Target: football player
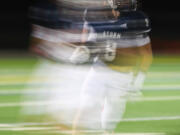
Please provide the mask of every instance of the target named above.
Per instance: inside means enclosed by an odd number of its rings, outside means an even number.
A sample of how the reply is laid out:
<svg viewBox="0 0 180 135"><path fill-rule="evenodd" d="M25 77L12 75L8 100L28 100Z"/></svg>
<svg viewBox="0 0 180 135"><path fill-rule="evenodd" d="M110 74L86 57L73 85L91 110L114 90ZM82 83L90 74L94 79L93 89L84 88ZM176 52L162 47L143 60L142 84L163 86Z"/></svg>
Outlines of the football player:
<svg viewBox="0 0 180 135"><path fill-rule="evenodd" d="M117 124L122 118L125 108L127 97L133 93L137 94L142 88L143 82L145 78L145 74L147 71L152 61L152 56L150 39L147 33L149 32L150 28L147 17L143 14L137 14L137 11L135 15L131 13L134 21L136 16L137 18L136 22L141 22L133 26L132 22L126 27L121 29L120 33L118 33L118 25L109 28L107 25L95 26L94 28L100 34L101 29L109 31L100 36L97 33L97 41L99 40L100 43L96 42L96 49L90 49L92 52L100 48L98 53L95 54L93 66L90 71L85 82L84 83L82 93L82 101L81 108L78 113L74 123L74 127L79 126L86 128L97 129L103 129L112 131L116 126ZM131 32L124 32L121 30L129 29L133 28ZM131 16L126 16L126 22L128 17L131 21ZM104 40L108 40L106 42L102 42L104 35Z"/></svg>
<svg viewBox="0 0 180 135"><path fill-rule="evenodd" d="M114 18L108 21L103 17L97 21L96 19L98 16L88 21L88 13L92 14L90 9L83 10L83 19L79 19L75 22L68 18L62 18L63 14L58 13L63 10L61 5L57 5L52 2L48 4L40 5L30 8L30 17L33 24L32 42L34 51L54 61L69 64L77 64L70 66L71 68L81 70L80 66L83 67L86 63L91 70L85 72L86 78L80 89L81 89L79 96L73 90L69 90L69 94L77 95L72 98L70 105L65 103L66 107L63 106L59 108L58 106L52 107L56 114L59 112L55 117L64 124L69 126L69 120L75 131L77 128L90 129L98 129L113 130L118 122L121 120L125 108L127 97L131 93L137 93L141 88L145 77L145 73L150 65L152 58L150 44L150 40L147 33L149 32L150 28L148 18L141 12L136 11L126 12L120 12L115 10L111 1L110 4L112 9L109 13ZM70 77L67 79L73 81L72 77L69 73L73 73L74 70L63 70ZM57 69L58 64L52 64L52 69ZM64 92L66 88L72 89L72 87L64 86ZM73 100L77 104L73 105ZM53 98L59 98L57 95ZM69 2L65 0L62 2ZM74 100L78 98L81 100ZM70 2L76 2L74 1L69 1Z"/></svg>

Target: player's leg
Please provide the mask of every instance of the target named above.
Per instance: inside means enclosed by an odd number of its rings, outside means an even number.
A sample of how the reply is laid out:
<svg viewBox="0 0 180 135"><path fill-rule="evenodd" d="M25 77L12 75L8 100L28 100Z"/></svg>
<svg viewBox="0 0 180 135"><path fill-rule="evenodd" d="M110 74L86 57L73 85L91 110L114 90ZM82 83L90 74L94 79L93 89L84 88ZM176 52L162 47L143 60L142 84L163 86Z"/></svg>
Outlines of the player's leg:
<svg viewBox="0 0 180 135"><path fill-rule="evenodd" d="M124 40L119 40L118 45L117 43L116 58L111 62L106 62L106 63L109 67L112 70L109 70L109 75L110 76L106 77L111 79L107 80L107 84L109 85L107 94L106 95L106 101L102 115L102 124L103 128L108 129L108 128L113 130L118 122L122 119L123 113L125 109L126 101L126 95L130 96L129 95L129 92L133 91L133 92L137 93L137 92L140 88L145 78L144 74L140 74L140 67L144 68L149 66L147 65L151 63L151 56L150 52L151 52L148 46L150 45L150 41L149 38L144 37L146 38L139 38ZM141 64L144 62L146 64Z"/></svg>
<svg viewBox="0 0 180 135"><path fill-rule="evenodd" d="M104 109L102 112L102 118L101 120L102 128L106 130L107 131L113 131L118 123L120 122L123 116L125 110L127 98L128 91L131 87L131 83L133 78L133 73L129 72L130 73L122 73L115 71L111 71L110 69L109 74L107 77L108 78L106 84L107 91L105 101Z"/></svg>
<svg viewBox="0 0 180 135"><path fill-rule="evenodd" d="M73 126L74 130L78 130L78 128L88 129L93 130L101 130L101 114L103 109L104 103L104 94L105 88L103 87L104 85L104 80L102 76L97 71L93 66L92 68L89 72L86 79L83 84L81 95L80 107L78 111L74 120L74 124Z"/></svg>

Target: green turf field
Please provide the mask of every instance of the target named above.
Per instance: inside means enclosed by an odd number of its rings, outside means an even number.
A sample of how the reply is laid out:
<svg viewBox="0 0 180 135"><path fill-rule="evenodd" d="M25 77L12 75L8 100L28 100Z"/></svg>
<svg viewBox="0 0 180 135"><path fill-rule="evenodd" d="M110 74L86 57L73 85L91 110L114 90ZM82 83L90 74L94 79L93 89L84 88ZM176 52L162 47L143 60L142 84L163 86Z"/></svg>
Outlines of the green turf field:
<svg viewBox="0 0 180 135"><path fill-rule="evenodd" d="M134 100L128 102L126 111L124 117L122 121L117 127L115 133L155 133L180 134L180 56L155 56L153 63L149 71L144 87L143 91L143 95L140 99ZM22 94L25 87L26 87L26 83L38 61L36 58L28 57L4 57L0 59L0 135L21 135L25 134L32 135L56 135L60 134L57 126L53 123L49 123L48 116L31 116L27 118L21 114L21 107L29 104L23 102L22 98ZM37 88L40 84L39 79L37 83L29 85L31 89Z"/></svg>

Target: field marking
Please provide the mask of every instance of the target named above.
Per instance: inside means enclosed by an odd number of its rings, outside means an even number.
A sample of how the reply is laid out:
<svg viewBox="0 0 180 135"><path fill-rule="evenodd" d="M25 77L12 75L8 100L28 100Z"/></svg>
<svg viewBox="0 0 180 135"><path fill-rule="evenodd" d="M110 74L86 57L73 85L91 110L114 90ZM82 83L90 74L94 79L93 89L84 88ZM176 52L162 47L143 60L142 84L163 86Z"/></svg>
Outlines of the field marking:
<svg viewBox="0 0 180 135"><path fill-rule="evenodd" d="M54 101L36 101L26 102L12 103L0 103L0 107L9 107L24 106L43 106L54 105L58 104L59 105L63 104L62 102L61 104L56 102L59 102L56 100Z"/></svg>
<svg viewBox="0 0 180 135"><path fill-rule="evenodd" d="M115 134L111 134L114 135L166 135L166 133L113 133Z"/></svg>
<svg viewBox="0 0 180 135"><path fill-rule="evenodd" d="M58 130L58 128L56 127L11 127L7 128L0 128L0 131L36 131L39 130L37 131L44 130L42 131L47 130Z"/></svg>
<svg viewBox="0 0 180 135"><path fill-rule="evenodd" d="M144 121L155 121L168 120L180 120L180 116L164 116L160 117L152 117L138 118L126 118L121 120L121 122L131 122Z"/></svg>
<svg viewBox="0 0 180 135"><path fill-rule="evenodd" d="M139 97L135 98L130 98L129 101L169 101L180 100L180 96L165 96L159 97L160 96L156 97L141 97L137 98Z"/></svg>
<svg viewBox="0 0 180 135"><path fill-rule="evenodd" d="M21 107L26 106L42 106L57 105L61 105L65 104L61 101L60 103L58 100L53 100L51 101L35 101L27 102L11 103L0 103L0 107L12 107L23 106ZM146 97L140 98L131 98L127 101L133 102L132 101L140 102L147 101L173 101L180 100L180 96L172 96L168 97L150 97L144 98Z"/></svg>
<svg viewBox="0 0 180 135"><path fill-rule="evenodd" d="M79 131L79 129L77 133L84 133L89 134L87 133L91 134L90 133L92 134L101 135L166 135L166 133L109 133L102 131L91 130L87 130ZM53 133L68 134L73 134L73 132L71 131L67 131L60 130L56 131L46 131L46 133L52 134Z"/></svg>
<svg viewBox="0 0 180 135"><path fill-rule="evenodd" d="M13 126L15 125L13 124L0 124L0 128L14 127Z"/></svg>
<svg viewBox="0 0 180 135"><path fill-rule="evenodd" d="M35 88L35 90L0 90L0 96L3 95L14 95L21 94L19 95L33 94L48 94L51 92L48 90L43 90L40 88ZM43 87L47 87L51 85L46 85ZM38 84L37 86L39 86ZM51 93L53 93L52 91Z"/></svg>
<svg viewBox="0 0 180 135"><path fill-rule="evenodd" d="M54 127L15 127L11 128L0 128L0 131L45 131L45 132L50 134L54 133L69 134L73 134L73 131L71 130L61 130L60 128ZM112 134L108 134L109 135L167 135L164 133L114 133ZM96 133L98 135L99 132L101 135L105 134L103 135L108 135L106 134L108 133L104 133L103 129L102 131L100 130L78 130L78 133L91 133L95 134Z"/></svg>
<svg viewBox="0 0 180 135"><path fill-rule="evenodd" d="M48 101L48 100L46 101L30 101L14 103L15 102L11 103L12 102L8 103L0 103L0 107L12 107L23 106L21 107L26 106L42 106L57 105L61 105L65 104L63 102L63 100L52 100ZM137 102L150 101L173 101L180 100L180 96L167 96L163 97L144 97L134 98L130 98L127 100L131 102L133 101Z"/></svg>
<svg viewBox="0 0 180 135"><path fill-rule="evenodd" d="M49 122L47 123L13 123L15 124L11 123L7 124L3 123L0 124L0 129L14 128L18 128L22 127L23 129L23 127L26 129L24 130L28 130L29 127L31 131L32 130L34 129L31 128L35 128L36 129L33 130L38 130L36 128L37 126L52 126L50 127L45 127L51 129L51 128L54 129L60 129L60 127L57 127L58 123L55 123ZM168 120L180 120L180 116L165 116L161 117L152 117L136 118L125 118L120 121L122 122L134 122L149 121L153 121ZM39 127L42 128L43 130L43 127ZM29 126L27 127L24 126ZM36 127L34 127L35 125ZM113 120L112 121L113 123Z"/></svg>
<svg viewBox="0 0 180 135"><path fill-rule="evenodd" d="M29 128L25 127L17 127L15 128L0 128L0 131L47 131L45 132L50 134L54 133L69 134L73 134L74 132L70 130L63 130L59 129L56 127L57 128L49 127L51 128L43 127L35 127L31 128L27 127ZM111 133L113 134L108 134L109 135L167 135L164 133ZM104 133L104 131L88 130L80 130L82 131L78 131L78 133L91 133L95 134L96 133L98 135L99 132L102 135L108 135L106 134L108 133ZM53 130L51 131L48 130Z"/></svg>
<svg viewBox="0 0 180 135"><path fill-rule="evenodd" d="M85 131L83 132L79 132L82 133L93 133L97 135L166 135L166 133L108 133L108 134L103 132L91 131L92 132ZM46 133L52 133L50 134L54 133L67 134L71 134L74 132L70 131L72 132L68 131L55 131L51 132L47 131Z"/></svg>
<svg viewBox="0 0 180 135"><path fill-rule="evenodd" d="M145 90L180 90L180 85L176 84L177 85L171 84L173 85L160 84L162 85L153 85L149 86L145 86L144 85L143 90L147 91Z"/></svg>
<svg viewBox="0 0 180 135"><path fill-rule="evenodd" d="M48 85L42 85L39 81L35 82L36 81L29 82L25 80L24 82L20 83L14 83L16 82L10 83L11 82L4 83L0 83L0 85L24 85L26 87L27 85L27 89L25 88L21 90L15 90L17 89L9 90L4 90L0 89L0 95L5 94L21 94L29 92L29 93L33 93L37 92L37 91L38 90L44 91L43 90L43 88L45 89L44 87L46 87L47 90L47 86L50 86L59 87L58 83L54 84L56 83L48 83ZM180 85L178 84L173 84L169 85L168 83L168 85L164 84L159 84L161 85L145 85L142 90L143 91L150 91L163 90L161 91L166 90L180 90ZM37 90L35 92L35 90L30 90L28 90L33 88L37 86L40 87L43 87L41 88L37 88Z"/></svg>
<svg viewBox="0 0 180 135"><path fill-rule="evenodd" d="M28 126L51 126L56 125L59 123L51 122L44 123L40 122L41 123L35 122L37 123L33 122L29 122L27 123L15 123L7 124L9 123L5 124L0 124L0 128L1 128L5 127L3 128L11 127L15 127Z"/></svg>

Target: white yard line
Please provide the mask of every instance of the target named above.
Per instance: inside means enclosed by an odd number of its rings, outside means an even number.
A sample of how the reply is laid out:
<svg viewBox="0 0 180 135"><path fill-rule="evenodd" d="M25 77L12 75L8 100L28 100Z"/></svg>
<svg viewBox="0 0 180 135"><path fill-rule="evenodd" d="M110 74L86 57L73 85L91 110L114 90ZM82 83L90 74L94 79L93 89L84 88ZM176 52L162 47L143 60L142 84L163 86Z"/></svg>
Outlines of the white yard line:
<svg viewBox="0 0 180 135"><path fill-rule="evenodd" d="M107 133L109 134L106 133L94 131L88 132L86 131L81 133L94 133L96 135L166 135L166 133ZM52 133L50 134L54 133L67 134L72 134L72 132L68 131L58 131L48 132L48 131L45 133Z"/></svg>
<svg viewBox="0 0 180 135"><path fill-rule="evenodd" d="M34 123L35 122L31 123L33 122L29 122L27 123L18 123L4 124L0 124L0 128L1 128L5 127L3 128L11 127L20 127L25 126L29 127L34 126L32 127L37 126L51 126L58 125L58 123L53 122L41 123L43 122L37 123L38 122Z"/></svg>
<svg viewBox="0 0 180 135"><path fill-rule="evenodd" d="M166 135L166 133L109 133L107 134L107 133L103 131L99 131L93 130L95 131L91 130L86 130L82 131L79 131L77 132L81 134L82 133L86 134L84 133L89 134L102 135ZM52 134L52 133L67 134L73 134L73 132L71 131L67 131L60 130L56 131L46 131L46 133Z"/></svg>
<svg viewBox="0 0 180 135"><path fill-rule="evenodd" d="M115 133L114 135L167 135L165 133ZM113 134L112 135L113 135Z"/></svg>
<svg viewBox="0 0 180 135"><path fill-rule="evenodd" d="M180 120L180 116L164 116L160 117L152 117L138 118L127 118L120 120L123 122L135 122L138 121L136 122L141 121L154 121L167 120Z"/></svg>
<svg viewBox="0 0 180 135"><path fill-rule="evenodd" d="M60 128L54 127L14 127L12 128L0 128L0 131L43 131L44 133L44 130L46 134L49 133L49 134L56 133L67 134L71 134L74 132L70 130L61 130ZM114 133L111 135L167 135L164 133ZM105 134L104 132L100 130L81 130L83 131L78 131L78 133L89 133L98 134L96 135L100 134L103 135L103 134L106 135L108 134L106 132Z"/></svg>
<svg viewBox="0 0 180 135"><path fill-rule="evenodd" d="M0 128L5 128L10 127L14 127L14 124L0 124Z"/></svg>
<svg viewBox="0 0 180 135"><path fill-rule="evenodd" d="M0 128L0 131L37 131L38 130L39 131L44 130L42 131L47 130L58 130L58 128L56 127L10 127L6 128Z"/></svg>
<svg viewBox="0 0 180 135"><path fill-rule="evenodd" d="M174 85L174 84L171 85L167 84L169 85L163 84L159 85L155 85L145 86L144 85L143 90L180 90L180 85L178 84Z"/></svg>
<svg viewBox="0 0 180 135"><path fill-rule="evenodd" d="M9 94L33 94L37 92L38 94L38 90L41 90L43 93L43 89L45 86L48 89L47 85L48 86L59 87L58 83L54 84L56 83L48 83L48 85L39 84L41 83L39 82L35 83L35 82L30 83L29 81L27 85L28 86L27 89L17 90L18 89L10 90L0 90L0 95ZM180 84L173 85L175 84L169 85L162 84L158 85L147 85L143 87L143 91L149 91L153 90L152 91L160 90L164 91L162 90L180 90ZM27 82L28 81L25 81L21 83L17 82L19 83L9 83L9 82L6 84L5 83L1 84L0 85L16 85L23 84L25 85ZM38 89L36 90L28 90L34 87L32 86L37 86L38 84L38 87L40 86L43 88L36 88Z"/></svg>
<svg viewBox="0 0 180 135"><path fill-rule="evenodd" d="M0 96L3 95L19 95L17 94L21 95L34 94L45 94L54 93L52 92L51 92L47 89L43 88L45 89L43 91L42 88L38 88L40 89L36 88L33 90L27 90L29 89L25 90L0 90ZM49 85L45 86L44 87L49 87L47 86Z"/></svg>
<svg viewBox="0 0 180 135"><path fill-rule="evenodd" d="M52 126L50 127L40 127L38 128L56 129L60 129L60 127L57 127L58 123L52 123L48 122L50 123L13 123L15 124L11 123L6 124L2 123L0 125L0 131L1 129L16 128L24 128L26 130L30 129L31 130L39 130L37 129L36 129L38 125L39 126ZM149 121L153 121L168 120L180 120L180 116L165 116L161 117L152 117L136 118L125 118L120 121L122 122L134 122ZM98 131L101 132L103 131ZM91 129L90 131L92 131Z"/></svg>
<svg viewBox="0 0 180 135"><path fill-rule="evenodd" d="M30 101L14 103L0 103L0 107L10 107L25 106L42 106L57 105L63 105L63 101L53 100L49 101ZM134 98L130 98L129 101L141 102L146 101L173 101L180 100L180 96L167 96L163 97L144 97Z"/></svg>
<svg viewBox="0 0 180 135"><path fill-rule="evenodd" d="M54 105L58 105L56 104L61 105L64 103L60 103L57 101L32 101L30 102L26 102L12 103L0 103L0 107L10 107L25 106L43 106Z"/></svg>
<svg viewBox="0 0 180 135"><path fill-rule="evenodd" d="M139 97L135 98L130 98L129 101L138 101L136 102L145 101L167 101L180 100L180 96L164 96L158 97L160 96L156 97L141 97L137 98Z"/></svg>

